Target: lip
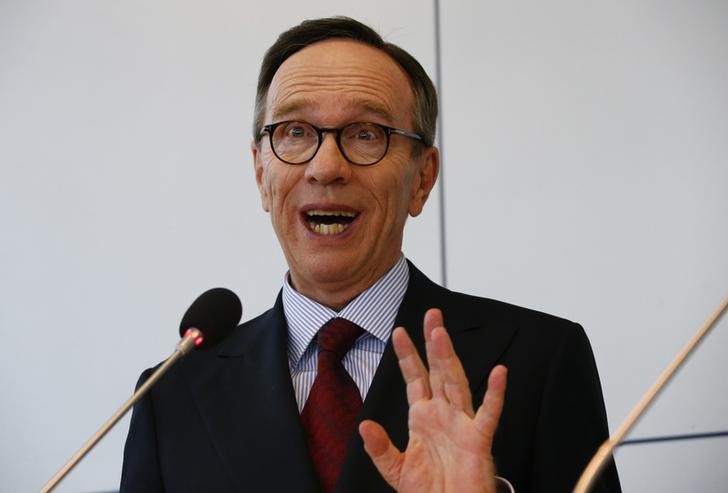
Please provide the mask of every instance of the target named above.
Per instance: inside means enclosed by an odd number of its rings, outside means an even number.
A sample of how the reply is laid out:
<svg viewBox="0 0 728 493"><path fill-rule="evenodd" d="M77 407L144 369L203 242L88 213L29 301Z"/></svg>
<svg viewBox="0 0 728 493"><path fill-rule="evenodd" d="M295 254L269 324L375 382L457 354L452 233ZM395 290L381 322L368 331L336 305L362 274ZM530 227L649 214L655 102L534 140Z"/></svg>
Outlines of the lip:
<svg viewBox="0 0 728 493"><path fill-rule="evenodd" d="M347 205L334 203L311 203L304 206L300 208L302 215L314 210L333 211L352 212L350 213L360 214L361 211L353 207Z"/></svg>
<svg viewBox="0 0 728 493"><path fill-rule="evenodd" d="M347 205L332 203L312 203L301 207L299 215L300 221L308 236L320 240L340 239L351 235L359 222L362 212L357 209ZM341 212L356 214L355 216L342 233L325 235L316 233L309 228L309 219L307 214L312 211Z"/></svg>

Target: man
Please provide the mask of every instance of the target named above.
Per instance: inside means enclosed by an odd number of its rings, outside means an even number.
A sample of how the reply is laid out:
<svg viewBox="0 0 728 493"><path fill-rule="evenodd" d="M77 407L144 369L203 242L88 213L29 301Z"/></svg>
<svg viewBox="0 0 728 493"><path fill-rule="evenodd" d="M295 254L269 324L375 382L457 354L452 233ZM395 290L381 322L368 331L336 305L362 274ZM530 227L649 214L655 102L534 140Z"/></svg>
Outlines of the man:
<svg viewBox="0 0 728 493"><path fill-rule="evenodd" d="M401 250L405 220L421 212L438 175L439 155L433 143L437 110L435 88L418 62L362 24L345 17L307 21L282 34L264 57L259 78L252 152L263 208L269 213L290 270L274 308L239 327L213 351L192 354L165 377L135 409L125 452L121 491L313 491L488 492L511 485L519 492L570 491L588 460L607 435L603 401L592 353L582 328L571 322L506 304L451 292L434 284L403 257ZM614 464L610 464L595 491L620 491Z"/></svg>

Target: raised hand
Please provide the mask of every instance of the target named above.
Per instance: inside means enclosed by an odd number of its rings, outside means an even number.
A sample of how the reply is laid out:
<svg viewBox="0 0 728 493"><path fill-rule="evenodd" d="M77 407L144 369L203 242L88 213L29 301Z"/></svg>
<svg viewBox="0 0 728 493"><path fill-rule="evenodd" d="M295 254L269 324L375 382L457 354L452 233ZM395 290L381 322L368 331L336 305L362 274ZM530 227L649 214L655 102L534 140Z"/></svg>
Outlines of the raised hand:
<svg viewBox="0 0 728 493"><path fill-rule="evenodd" d="M363 421L359 427L366 451L385 480L400 493L421 493L425 492L450 493L490 493L496 491L491 448L504 400L507 370L503 365L496 366L490 373L487 391L482 404L475 413L466 376L443 324L442 313L437 309L429 309L424 318L424 330L429 373L405 330L399 326L392 334L393 344L406 385L409 408L409 442L404 452L399 451L392 443L382 426L371 420Z"/></svg>

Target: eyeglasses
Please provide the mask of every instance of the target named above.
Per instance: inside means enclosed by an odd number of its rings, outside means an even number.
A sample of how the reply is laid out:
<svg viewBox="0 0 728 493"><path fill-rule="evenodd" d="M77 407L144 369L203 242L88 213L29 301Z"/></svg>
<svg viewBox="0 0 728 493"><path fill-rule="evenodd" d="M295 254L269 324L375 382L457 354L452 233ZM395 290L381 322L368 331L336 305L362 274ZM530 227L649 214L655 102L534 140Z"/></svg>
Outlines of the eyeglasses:
<svg viewBox="0 0 728 493"><path fill-rule="evenodd" d="M346 160L353 164L361 166L371 166L382 160L388 151L391 135L395 134L419 141L423 140L420 135L403 130L371 122L360 122L352 123L340 128L320 128L304 121L283 121L263 126L258 135L268 134L272 151L278 159L288 164L295 165L306 163L313 159L322 144L325 133L335 133L337 146Z"/></svg>

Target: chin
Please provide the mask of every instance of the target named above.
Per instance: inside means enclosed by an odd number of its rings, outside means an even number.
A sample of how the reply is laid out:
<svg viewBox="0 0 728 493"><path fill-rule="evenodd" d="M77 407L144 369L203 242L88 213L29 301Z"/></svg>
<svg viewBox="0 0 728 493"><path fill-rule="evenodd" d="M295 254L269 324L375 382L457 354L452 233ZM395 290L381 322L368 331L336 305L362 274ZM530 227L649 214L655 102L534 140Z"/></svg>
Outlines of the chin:
<svg viewBox="0 0 728 493"><path fill-rule="evenodd" d="M307 282L321 283L340 282L351 280L357 270L356 266L359 265L354 260L352 255L343 255L340 253L324 253L320 252L313 252L298 263L299 269L297 269L300 275L304 275Z"/></svg>

